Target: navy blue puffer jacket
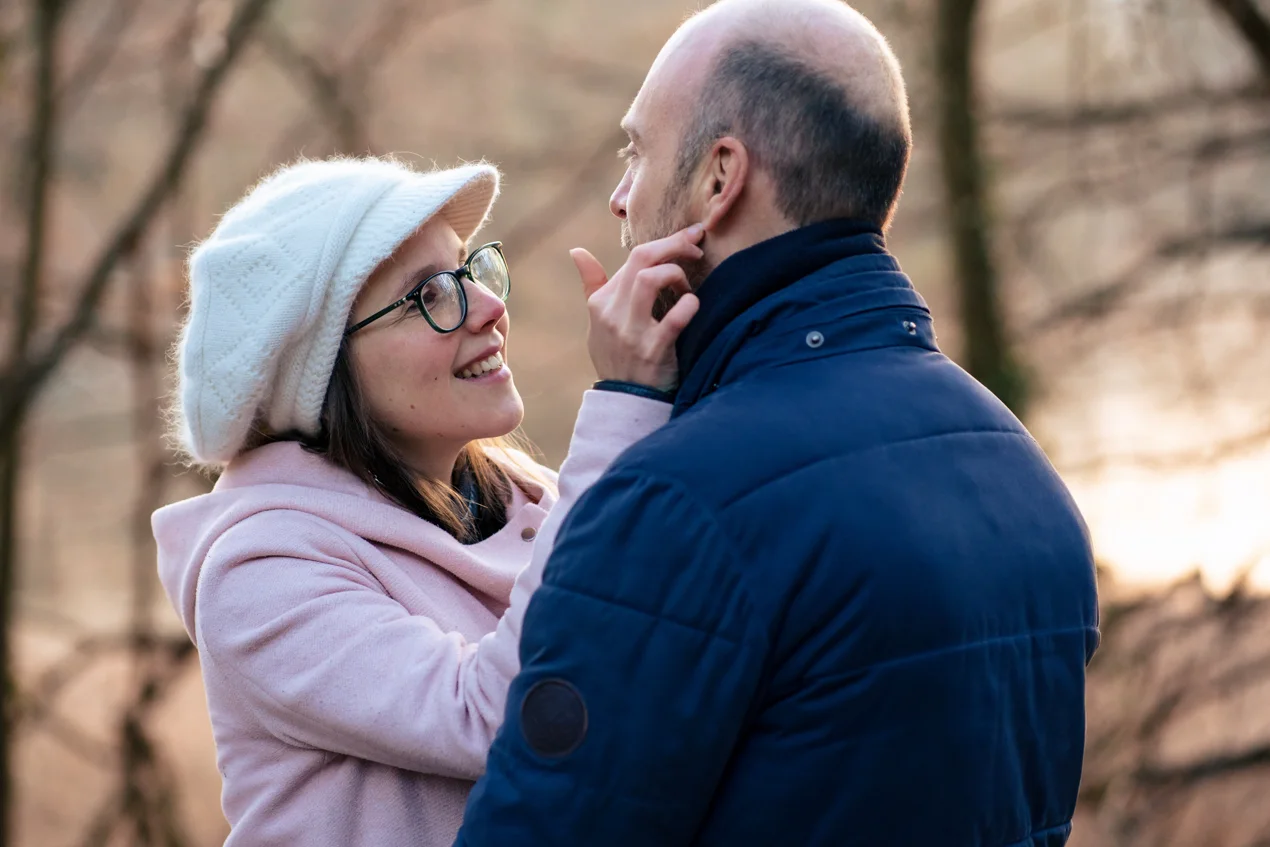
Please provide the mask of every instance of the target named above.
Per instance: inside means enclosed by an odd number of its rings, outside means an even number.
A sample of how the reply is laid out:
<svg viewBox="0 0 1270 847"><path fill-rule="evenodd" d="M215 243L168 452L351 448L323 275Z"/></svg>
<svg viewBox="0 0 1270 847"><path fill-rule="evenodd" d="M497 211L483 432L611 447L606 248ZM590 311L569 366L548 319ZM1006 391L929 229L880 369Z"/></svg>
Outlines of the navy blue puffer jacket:
<svg viewBox="0 0 1270 847"><path fill-rule="evenodd" d="M570 514L524 624L521 673L512 686L507 718L470 800L458 843L467 847L555 845L727 845L959 845L1059 847L1068 837L1082 767L1085 667L1098 642L1094 565L1085 526L1063 483L1016 417L938 350L926 305L886 251L879 231L837 220L797 230L732 256L701 286L702 309L679 342L682 382L672 423L626 453Z"/></svg>

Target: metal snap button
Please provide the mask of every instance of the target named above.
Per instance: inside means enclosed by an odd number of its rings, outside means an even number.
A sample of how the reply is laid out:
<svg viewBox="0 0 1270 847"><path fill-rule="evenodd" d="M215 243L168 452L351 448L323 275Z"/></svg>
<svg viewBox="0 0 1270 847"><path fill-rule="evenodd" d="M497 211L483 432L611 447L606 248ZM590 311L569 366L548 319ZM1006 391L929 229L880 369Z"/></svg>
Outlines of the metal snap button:
<svg viewBox="0 0 1270 847"><path fill-rule="evenodd" d="M808 347L815 349L823 345L825 338L819 331L812 331L807 334L805 341Z"/></svg>
<svg viewBox="0 0 1270 847"><path fill-rule="evenodd" d="M537 534L537 530L531 527L527 527L522 531L521 536L524 541L533 541Z"/></svg>
<svg viewBox="0 0 1270 847"><path fill-rule="evenodd" d="M915 322L908 320L904 320L902 324L905 330L911 335L915 335L917 332L917 325Z"/></svg>

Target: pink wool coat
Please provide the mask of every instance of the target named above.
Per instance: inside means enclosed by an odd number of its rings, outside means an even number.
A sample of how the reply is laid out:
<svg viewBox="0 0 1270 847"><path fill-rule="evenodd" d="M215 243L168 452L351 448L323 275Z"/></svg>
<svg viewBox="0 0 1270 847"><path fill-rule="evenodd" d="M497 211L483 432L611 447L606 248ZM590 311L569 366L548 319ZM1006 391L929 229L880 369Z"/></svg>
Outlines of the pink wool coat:
<svg viewBox="0 0 1270 847"><path fill-rule="evenodd" d="M479 544L463 546L441 529L396 506L353 476L293 443L271 444L235 458L210 493L163 508L153 516L162 584L199 650L223 786L223 808L231 826L230 847L357 845L450 845L458 830L469 788L484 771L486 754L503 717L507 689L518 668L518 640L524 613L565 512L623 450L669 420L670 405L614 392L588 391L558 480L559 498L544 486L529 496L517 491L504 529Z"/></svg>

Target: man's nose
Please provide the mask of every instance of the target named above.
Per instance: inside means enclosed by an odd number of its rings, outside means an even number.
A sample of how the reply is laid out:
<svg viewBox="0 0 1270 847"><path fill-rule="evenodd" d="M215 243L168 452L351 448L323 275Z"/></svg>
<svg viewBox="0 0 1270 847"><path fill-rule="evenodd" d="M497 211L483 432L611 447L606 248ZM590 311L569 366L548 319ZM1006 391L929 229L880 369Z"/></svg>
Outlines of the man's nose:
<svg viewBox="0 0 1270 847"><path fill-rule="evenodd" d="M468 329L474 332L483 332L498 322L506 314L506 303L484 286L468 280L466 288L468 303L468 312L465 325Z"/></svg>
<svg viewBox="0 0 1270 847"><path fill-rule="evenodd" d="M622 179L611 196L609 207L612 214L616 217L623 220L627 219L627 203L630 187L630 177L628 172Z"/></svg>

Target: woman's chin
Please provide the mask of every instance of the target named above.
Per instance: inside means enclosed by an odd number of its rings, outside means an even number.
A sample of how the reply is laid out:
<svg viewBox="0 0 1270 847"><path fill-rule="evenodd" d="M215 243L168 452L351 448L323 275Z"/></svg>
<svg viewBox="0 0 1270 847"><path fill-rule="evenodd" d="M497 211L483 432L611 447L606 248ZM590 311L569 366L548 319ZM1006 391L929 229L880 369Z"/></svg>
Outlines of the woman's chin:
<svg viewBox="0 0 1270 847"><path fill-rule="evenodd" d="M495 438L509 435L520 426L524 418L524 406L521 398L512 386L508 394L497 402L481 412L474 428L481 432L480 438Z"/></svg>

